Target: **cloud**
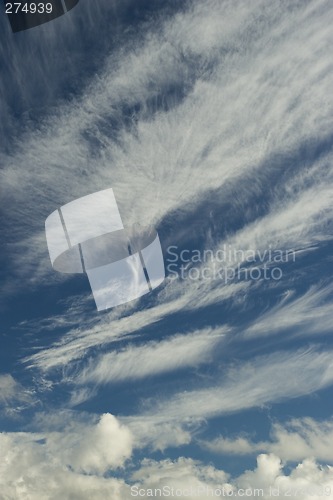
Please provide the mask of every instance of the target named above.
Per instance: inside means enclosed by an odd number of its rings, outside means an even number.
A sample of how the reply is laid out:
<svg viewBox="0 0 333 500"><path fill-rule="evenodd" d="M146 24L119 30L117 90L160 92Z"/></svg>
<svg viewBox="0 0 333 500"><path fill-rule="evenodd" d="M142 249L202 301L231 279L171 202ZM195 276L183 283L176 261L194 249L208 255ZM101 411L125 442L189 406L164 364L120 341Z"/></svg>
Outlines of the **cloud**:
<svg viewBox="0 0 333 500"><path fill-rule="evenodd" d="M81 494L83 498L102 498L113 493L113 498L121 499L124 488L124 481L102 477L106 471L113 470L123 466L125 462L132 454L132 435L128 428L120 424L115 417L109 414L103 414L96 424L71 423L70 427L60 432L32 433L0 433L0 454L2 466L0 472L1 494L8 498L31 498L36 499L61 497L69 500Z"/></svg>
<svg viewBox="0 0 333 500"><path fill-rule="evenodd" d="M5 209L11 232L13 273L20 276L22 286L26 286L30 272L35 274L36 283L45 283L45 277L53 274L46 256L47 251L43 235L43 223L49 213L63 203L109 185L114 188L125 224L137 223L137 218L155 223L177 210L193 210L206 193L230 182L237 184L251 180L251 188L261 193L266 175L276 177L276 172L284 173L289 163L294 161L293 155L286 156L286 163L275 161L281 155L302 149L304 143L313 153L327 137L326 132L332 125L332 113L326 98L332 85L327 43L331 38L332 14L327 1L313 2L276 7L274 2L255 1L249 6L236 1L231 8L228 4L211 1L191 4L181 13L155 24L141 40L109 55L102 70L79 97L63 104L39 129L26 132L12 155L3 155L2 183L10 211ZM150 103L161 94L168 103L168 88L185 86L186 90L175 106L155 109ZM133 111L134 117L129 127L120 112L125 108ZM327 198L317 194L315 206L327 206ZM121 130L116 141L112 133L112 124L115 120ZM306 161L297 153L297 160Z"/></svg>
<svg viewBox="0 0 333 500"><path fill-rule="evenodd" d="M321 467L312 459L305 460L287 474L284 471L279 457L272 454L268 455L258 455L257 466L254 470L249 470L237 477L231 478L227 473L212 466L204 466L200 462L187 458L182 457L177 460L164 460L159 462L152 460L143 461L141 468L132 475L137 481L132 490L135 493L141 490L142 498L153 497L156 489L156 496L160 494L160 490L168 492L170 497L172 492L180 497L201 500L209 498L219 498L225 496L246 496L246 498L260 498L268 499L274 496L290 496L302 500L324 496L331 497L333 481L333 470L329 467Z"/></svg>
<svg viewBox="0 0 333 500"><path fill-rule="evenodd" d="M197 366L210 361L215 347L228 330L226 327L216 329L205 329L182 335L177 335L162 341L152 341L138 347L130 345L121 350L101 355L89 362L87 366L76 373L73 381L80 384L93 383L103 383L122 380L140 379L149 376L165 373L179 369Z"/></svg>
<svg viewBox="0 0 333 500"><path fill-rule="evenodd" d="M19 412L24 408L31 405L35 403L35 398L33 393L30 389L26 389L9 374L0 375L0 408L2 407L6 413L13 416Z"/></svg>
<svg viewBox="0 0 333 500"><path fill-rule="evenodd" d="M13 129L13 148L0 152L4 242L8 251L8 274L0 292L5 297L25 291L40 293L69 279L53 272L48 259L43 220L61 204L108 186L114 189L125 225L144 220L160 226L166 244L193 245L194 237L217 251L224 244L243 249L296 248L306 252L332 239L332 104L328 97L332 90L331 52L333 13L329 0L277 3L273 0L233 1L200 0L186 3L181 12L147 22L143 31L118 50L101 54L104 64L70 99L49 110L43 120L22 119L21 128ZM224 471L188 458L157 460L145 459L135 470L125 468L135 449L163 450L189 444L197 427L204 419L309 394L333 383L332 352L313 349L265 353L248 360L228 361L213 335L228 333L225 318L194 333L184 323L180 335L176 313L206 315L210 305L232 304L234 317L251 301L252 292L265 287L253 283L187 282L169 279L143 311L137 302L98 317L86 312L87 296L62 305L69 313L44 319L31 327L64 332L59 340L27 357L29 367L50 373L57 368L65 380L76 369L83 384L135 380L212 360L214 379L197 380L185 391L183 380L158 400L143 401L141 413L119 420L107 413L95 421L76 422L40 432L5 433L0 436L0 490L4 498L131 499L130 486L135 484L142 488L170 486L180 488L213 486L220 483L230 490L237 487L299 489L298 498L308 499L312 487L332 487L332 468L317 465L316 460L331 461L332 455L326 443L332 439L331 422L321 426L309 418L274 427L271 441L255 444L243 437L215 442L226 452L265 451L255 468L232 478ZM293 326L298 334L327 332L331 317L328 297L332 287L309 286L299 297L292 293L299 278L296 272L276 286L290 291L290 298L273 307L270 318L257 307L255 317L245 318L245 335L257 335ZM53 23L38 39L42 60L33 66L41 87L52 92L62 84L57 42L62 39ZM26 405L31 395L9 375L0 377L0 400L8 409ZM22 56L29 52L16 50L9 64L16 81L29 83L20 87L29 105L31 58ZM149 340L144 346L139 334L150 325L158 336L160 322L166 318L171 326L170 338ZM92 394L87 387L77 386L71 404L87 400ZM112 351L88 362L87 357L95 346L107 347ZM280 460L303 460L287 474ZM44 74L56 60L50 85L45 85ZM240 334L234 336L242 355L247 348ZM60 34L78 33L69 22ZM98 19L107 2L99 2ZM86 20L89 28L95 24L91 15ZM35 42L28 42L30 55ZM40 311L38 300L32 311ZM65 58L67 68L73 65Z"/></svg>
<svg viewBox="0 0 333 500"><path fill-rule="evenodd" d="M203 446L216 453L220 453L240 455L255 454L259 451L267 453L272 453L278 456L283 460L288 461L296 461L303 460L310 457L314 457L321 462L329 463L333 463L333 453L331 445L333 437L333 423L331 420L325 421L317 421L308 417L309 418L294 419L284 424L274 423L272 427L270 441L253 442L244 437L239 437L235 439L220 437L210 442L200 442Z"/></svg>
<svg viewBox="0 0 333 500"><path fill-rule="evenodd" d="M91 348L97 345L111 345L122 340L135 338L140 330L149 325L157 325L159 321L168 318L180 311L190 311L216 303L237 295L250 286L241 282L223 287L217 285L209 292L210 285L203 281L195 283L189 283L183 287L179 282L169 286L170 290L166 290L162 288L154 304L144 309L137 310L137 304L130 303L123 307L117 308L100 317L87 317L85 321L86 327L82 327L82 316L87 315L84 306L77 311L74 318L71 310L61 316L49 317L37 322L25 323L22 327L39 331L45 329L70 328L60 340L26 358L27 366L39 368L44 371L48 371L64 366L85 356ZM228 326L223 324L220 328L222 334L227 332ZM168 288L168 281L165 286Z"/></svg>
<svg viewBox="0 0 333 500"><path fill-rule="evenodd" d="M116 500L128 500L136 495L142 498L151 498L154 494L162 496L159 490L192 499L206 499L223 495L234 496L244 496L247 488L246 497L268 499L279 494L285 496L292 492L292 496L302 500L324 496L330 497L333 485L333 468L318 465L314 458L307 458L286 473L279 457L273 454L262 454L258 456L256 469L243 471L238 476L232 477L228 472L194 459L181 456L175 459L154 460L147 458L141 459L135 467L125 468L127 458L133 458L133 444L135 437L126 425L121 424L111 414L103 414L96 423L73 420L66 424L66 416L62 420L52 415L44 415L44 425L50 429L38 433L26 432L0 434L0 455L2 465L0 469L1 494L6 498L42 500L44 498L62 498L69 500L78 497L85 499L95 498L99 499L111 497ZM56 430L59 426L64 428Z"/></svg>
<svg viewBox="0 0 333 500"><path fill-rule="evenodd" d="M193 418L190 417L181 421L173 420L166 421L163 417L159 418L155 416L150 417L144 416L129 416L127 417L122 417L121 421L130 429L134 437L135 447L140 449L145 448L154 451L163 451L169 448L178 447L190 444L195 433L199 430L203 423L203 419Z"/></svg>
<svg viewBox="0 0 333 500"><path fill-rule="evenodd" d="M257 318L254 323L247 328L244 333L244 337L252 337L270 335L293 328L296 335L319 334L327 333L331 330L332 318L332 302L329 300L333 289L331 284L326 286L313 286L305 293L299 297L294 297L292 292L287 293L279 303L267 312Z"/></svg>
<svg viewBox="0 0 333 500"><path fill-rule="evenodd" d="M215 1L188 3L182 11L146 25L146 34L105 56L105 65L72 100L64 102L41 123L26 129L11 154L2 153L5 215L11 252L10 293L16 293L19 288L50 285L50 280L66 279L53 272L48 259L44 233L44 220L57 206L109 185L114 188L124 222L130 224L140 219L171 228L165 237L165 242L193 244L193 221L197 221L201 206L210 206L202 221L202 240L217 250L226 243L238 248L265 249L270 244L283 248L304 248L330 238L332 211L332 163L331 142L332 108L327 98L332 87L331 61L327 51L327 43L332 37L332 12L328 1L279 5L258 0L247 5L240 1L229 4ZM94 380L105 380L107 360L114 362L111 375L119 379L129 377L129 370L119 366L133 353L119 350L117 342L131 340L146 326L153 326L180 311L193 311L230 300L241 307L248 303L254 283L234 283L226 285L209 281L186 283L169 279L145 310L138 310L138 303L88 321L72 314L51 319L47 328L70 328L60 340L27 358L29 366L47 372L57 368L75 369L94 347L108 344L113 351L104 359L93 360L85 376ZM328 325L330 318L328 308L319 308L314 300L312 311L316 311L317 325ZM90 397L86 389L73 395L73 404ZM135 366L131 376L142 376L150 369ZM149 354L136 346L132 349L144 360ZM230 213L241 221L236 227L227 220ZM151 374L158 369L158 363L149 356ZM249 326L259 332L265 317ZM159 370L177 365L171 357ZM188 215L189 224L181 224L183 214ZM169 97L171 88L176 89L176 97ZM5 285L1 293L10 294ZM87 299L83 295L82 312ZM295 325L303 329L304 321Z"/></svg>
<svg viewBox="0 0 333 500"><path fill-rule="evenodd" d="M216 378L216 382L208 388L180 391L154 405L153 414L168 419L179 419L191 417L204 418L235 412L254 407L258 407L285 399L306 395L331 385L333 381L333 368L332 355L331 351L319 352L312 350L305 351L286 351L257 357L252 360L243 363L239 362L228 368L222 376Z"/></svg>
<svg viewBox="0 0 333 500"><path fill-rule="evenodd" d="M142 498L149 498L149 496L153 496L149 490L156 490L165 488L165 492L174 490L174 497L178 489L178 497L199 498L207 498L207 495L203 493L207 488L211 489L215 486L223 484L227 487L228 474L211 466L206 466L197 461L190 458L181 457L173 461L169 459L158 461L146 459L142 461L141 468L133 473L132 478L135 482L132 490L134 493L139 489L146 490L146 494ZM194 493L191 496L191 488ZM160 493L157 491L156 496ZM169 496L173 495L170 492Z"/></svg>
<svg viewBox="0 0 333 500"><path fill-rule="evenodd" d="M14 379L11 375L7 374L5 375L1 375L0 378L0 397L3 402L6 403L11 399L15 397L16 390L19 385Z"/></svg>
<svg viewBox="0 0 333 500"><path fill-rule="evenodd" d="M130 431L126 427L122 426L114 416L109 414L103 414L99 422L91 429L82 429L86 434L84 439L80 439L81 429L77 429L78 434L74 435L69 433L62 444L73 449L68 454L69 462L74 469L88 473L103 474L108 470L122 466L127 458L131 457L133 439ZM64 462L66 462L66 453Z"/></svg>
<svg viewBox="0 0 333 500"><path fill-rule="evenodd" d="M286 496L290 495L301 500L313 498L319 498L322 496L331 497L332 493L333 479L333 469L328 466L319 466L313 458L307 459L297 465L288 475L284 473L281 461L278 457L273 454L268 455L264 454L258 456L256 469L252 471L247 471L237 478L237 488L254 490L255 488L264 490L264 498L270 498L275 495L278 496ZM255 491L250 498L256 498Z"/></svg>
<svg viewBox="0 0 333 500"><path fill-rule="evenodd" d="M253 288L263 286L263 282L242 281L225 283L220 280L207 280L203 279L182 281L177 279L169 279L145 310L138 310L136 302L115 310L101 318L89 316L85 322L89 328L82 328L82 316L85 312L87 298L83 297L81 307L74 319L77 324L60 341L30 357L29 364L47 370L67 364L86 355L89 349L97 345L112 343L147 326L151 325L180 311L191 311L210 306L231 299L237 305L242 295L250 297ZM231 252L241 249L243 253L248 250L265 252L271 247L281 250L292 249L303 249L303 254L314 251L312 245L329 238L324 229L331 219L331 190L321 182L320 165L315 164L306 175L302 173L293 180L299 185L303 182L307 185L309 175L316 184L295 197L292 186L288 185L281 201L275 201L269 214L242 228L226 239L210 242L214 253L224 249L226 245ZM331 320L330 303L323 304L331 292L331 286L313 285L299 297L293 299L292 291L297 282L292 275L287 278L283 276L281 282L270 283L270 287L288 287L290 300L285 300L270 309L270 312L258 316L245 330L245 336L253 336L269 334L294 326L298 335L328 331ZM51 329L60 327L73 327L73 316L70 308L68 314L43 320L42 326ZM236 267L241 261L234 259L226 263L230 267ZM205 262L198 269L213 266L212 262ZM311 203L312 198L318 199L317 203ZM297 263L302 257L296 254ZM265 263L272 266L267 258ZM276 321L271 322L272 314ZM281 264L282 272L285 265Z"/></svg>

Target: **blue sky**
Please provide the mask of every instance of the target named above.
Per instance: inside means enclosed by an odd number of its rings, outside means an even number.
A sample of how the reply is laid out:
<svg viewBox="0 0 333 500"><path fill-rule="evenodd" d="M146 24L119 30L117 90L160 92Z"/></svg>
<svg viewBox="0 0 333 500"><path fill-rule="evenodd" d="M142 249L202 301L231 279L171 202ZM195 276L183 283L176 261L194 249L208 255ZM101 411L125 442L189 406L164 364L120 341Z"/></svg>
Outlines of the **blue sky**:
<svg viewBox="0 0 333 500"><path fill-rule="evenodd" d="M0 308L2 321L0 363L0 499L131 499L140 486L142 498L151 498L150 488L175 487L187 498L207 498L207 488L224 488L235 496L240 490L262 488L267 499L270 487L278 488L281 497L292 491L295 498L333 498L333 448L332 391L333 377L332 312L332 195L333 191L332 148L332 34L333 10L329 1L190 1L186 2L82 0L70 13L42 26L13 35L4 13L0 16L1 205ZM113 188L124 225L151 224L158 230L168 274L162 286L138 300L103 312L97 312L86 276L55 273L50 263L44 229L45 218L57 208L77 198L107 188ZM217 265L232 272L240 263L244 273L232 279L212 278L212 260L185 262L181 256L203 255L205 250L217 255L227 248L232 251L230 259ZM244 274L255 267L269 272L269 280ZM173 275L169 267L170 247L178 256ZM273 262L276 254L294 256L286 262ZM255 253L256 263L238 257ZM271 276L272 268L279 267L279 279ZM179 267L190 264L182 279Z"/></svg>

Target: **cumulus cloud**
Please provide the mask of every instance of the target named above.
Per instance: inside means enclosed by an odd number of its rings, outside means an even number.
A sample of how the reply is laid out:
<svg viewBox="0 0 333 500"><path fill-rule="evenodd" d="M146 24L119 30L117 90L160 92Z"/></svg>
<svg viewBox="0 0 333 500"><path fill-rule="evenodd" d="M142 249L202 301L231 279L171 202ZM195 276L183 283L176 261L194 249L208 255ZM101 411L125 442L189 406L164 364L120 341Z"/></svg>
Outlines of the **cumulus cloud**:
<svg viewBox="0 0 333 500"><path fill-rule="evenodd" d="M211 466L204 465L198 461L189 458L181 457L174 461L169 459L160 461L151 460L147 459L142 462L140 469L133 474L132 478L135 482L131 489L134 493L140 489L146 493L142 498L148 498L153 496L152 491L156 490L158 496L159 490L170 491L174 491L173 495L176 496L175 492L178 491L178 496L185 498L206 498L209 496L204 491L211 489L215 486L219 485L223 485L229 490L230 486L227 482L228 474ZM193 492L191 495L191 487Z"/></svg>
<svg viewBox="0 0 333 500"><path fill-rule="evenodd" d="M46 498L70 500L74 498L89 499L111 498L117 500L128 500L136 495L141 498L162 497L162 493L190 499L202 499L220 497L228 494L232 496L244 495L248 498L260 498L268 499L274 496L286 496L291 495L301 500L325 498L332 498L333 478L333 468L318 465L314 458L306 458L286 473L280 458L272 453L258 455L256 469L247 470L234 477L225 471L191 458L185 458L156 460L145 458L134 468L122 470L125 460L133 456L133 435L127 426L120 424L111 414L105 414L95 423L71 422L70 426L60 431L51 430L38 433L0 433L0 454L1 460L0 475L1 493L5 498L12 499L42 500ZM50 427L59 425L59 419L49 418L44 417L44 424Z"/></svg>
<svg viewBox="0 0 333 500"><path fill-rule="evenodd" d="M83 428L82 431L86 433L85 437L81 439L81 428L77 429L77 434L73 436L69 434L63 443L64 447L69 445L71 449L68 456L69 462L75 470L81 470L88 473L103 474L109 469L115 468L124 464L125 460L131 456L133 439L130 431L125 427L121 425L115 417L109 414L104 414L96 425L90 429Z"/></svg>
<svg viewBox="0 0 333 500"><path fill-rule="evenodd" d="M271 498L275 495L280 497L289 496L303 500L313 498L318 499L323 497L332 498L333 476L333 469L328 466L319 466L314 459L307 459L302 462L292 469L289 475L284 473L280 458L272 454L269 455L263 454L258 456L256 469L252 471L247 471L237 478L237 487L244 489L250 488L254 493L248 497L253 498L259 495L255 494L254 489L260 489L264 491L263 498Z"/></svg>
<svg viewBox="0 0 333 500"><path fill-rule="evenodd" d="M135 493L141 488L143 499L154 496L155 489L159 495L159 490L171 492L180 497L193 499L220 498L224 496L246 496L246 498L261 498L268 499L274 496L283 497L289 495L300 500L313 498L317 500L322 497L332 498L333 472L330 467L321 467L312 459L308 459L297 465L290 473L286 474L279 458L273 454L267 455L258 455L257 466L254 470L249 470L237 477L231 478L229 474L210 466L204 466L200 462L189 459L181 458L175 461L167 460L159 462L151 460L143 462L142 467L132 475L137 482L132 489Z"/></svg>
<svg viewBox="0 0 333 500"><path fill-rule="evenodd" d="M72 423L70 427L60 432L32 433L6 433L0 434L0 451L1 461L0 474L1 494L6 498L16 499L26 498L30 499L55 498L59 495L63 494L62 498L70 499L82 494L84 498L103 498L103 495L114 493L114 498L122 498L123 481L102 478L106 472L123 466L126 460L132 456L132 434L128 428L120 424L116 418L109 414L103 414L96 424Z"/></svg>

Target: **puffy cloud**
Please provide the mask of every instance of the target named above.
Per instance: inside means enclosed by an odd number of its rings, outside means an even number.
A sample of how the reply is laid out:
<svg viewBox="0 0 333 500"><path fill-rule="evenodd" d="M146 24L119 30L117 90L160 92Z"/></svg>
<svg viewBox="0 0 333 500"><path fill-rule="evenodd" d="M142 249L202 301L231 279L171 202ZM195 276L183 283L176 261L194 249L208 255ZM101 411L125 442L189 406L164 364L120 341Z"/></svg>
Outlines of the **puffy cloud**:
<svg viewBox="0 0 333 500"><path fill-rule="evenodd" d="M127 427L122 426L114 416L109 414L104 414L93 428L78 428L76 434L68 434L63 442L64 449L69 443L69 453L65 452L65 458L75 470L81 470L87 473L103 474L109 469L115 468L124 464L125 460L131 456L133 439L131 432ZM81 433L85 433L84 439L81 438Z"/></svg>
<svg viewBox="0 0 333 500"><path fill-rule="evenodd" d="M166 495L200 500L224 496L245 496L249 498L263 498L267 500L273 496L285 497L290 495L301 500L325 498L333 498L333 469L327 466L319 466L313 458L306 459L286 473L279 457L271 453L259 455L256 469L245 471L238 476L232 478L228 472L192 459L181 456L176 460L167 459L161 460L143 459L135 469L123 469L124 461L132 455L132 433L108 413L95 424L87 424L72 422L70 426L62 431L51 431L43 433L10 433L0 434L0 473L1 495L8 500L41 500L62 498L68 500L79 498L84 500L111 498L115 500L128 500L136 496L141 498L162 497L162 492ZM50 417L49 426L59 425L59 418ZM117 468L117 478L113 475ZM48 422L45 416L44 425Z"/></svg>
<svg viewBox="0 0 333 500"><path fill-rule="evenodd" d="M139 489L145 490L146 494L143 498L149 498L151 490L157 490L174 491L173 496L192 498L207 498L207 495L202 492L208 489L221 484L231 489L227 482L228 474L210 465L204 465L198 461L189 458L181 457L173 461L168 459L160 461L145 459L141 464L141 468L133 474L131 479L135 481L132 487L134 493ZM191 490L194 492L192 495Z"/></svg>
<svg viewBox="0 0 333 500"><path fill-rule="evenodd" d="M122 480L102 477L106 472L123 466L126 460L131 457L133 439L130 430L118 422L116 418L109 414L103 414L96 424L71 423L70 427L60 432L30 433L6 433L0 434L0 474L1 494L3 498L40 500L48 498L63 498L69 500L75 498L106 498L110 495L117 500L123 499L126 489Z"/></svg>
<svg viewBox="0 0 333 500"><path fill-rule="evenodd" d="M177 460L164 460L159 462L151 460L144 460L140 469L131 476L136 481L132 487L132 494L140 493L141 497L145 499L152 497L158 498L163 490L171 496L185 498L202 500L209 498L238 497L272 499L275 495L280 498L291 496L300 500L327 498L333 498L333 468L319 466L314 459L306 459L287 474L283 468L280 458L272 454L268 455L258 455L257 466L254 470L249 470L237 477L231 478L227 473L212 466L206 466L197 461L182 457Z"/></svg>
<svg viewBox="0 0 333 500"><path fill-rule="evenodd" d="M306 500L312 498L318 500L321 498L333 498L333 468L326 466L321 466L316 463L315 459L311 458L305 460L297 465L288 475L284 473L282 464L280 458L272 454L261 454L257 460L257 468L252 471L246 471L236 479L237 488L248 489L254 493L248 498L254 498L259 497L255 490L262 490L264 493L263 498L271 498L275 496L282 497L291 496L300 500Z"/></svg>

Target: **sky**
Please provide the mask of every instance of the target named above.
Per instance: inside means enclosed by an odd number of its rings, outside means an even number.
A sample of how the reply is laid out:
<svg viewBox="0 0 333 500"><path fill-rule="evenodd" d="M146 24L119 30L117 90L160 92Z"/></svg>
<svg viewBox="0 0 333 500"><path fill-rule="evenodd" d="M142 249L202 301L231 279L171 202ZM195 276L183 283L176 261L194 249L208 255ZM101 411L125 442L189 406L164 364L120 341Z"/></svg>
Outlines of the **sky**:
<svg viewBox="0 0 333 500"><path fill-rule="evenodd" d="M0 500L182 498L197 499L245 496L249 498L293 497L303 500L333 498L333 372L332 313L333 113L333 7L329 0L153 0L81 0L70 12L48 23L13 34L2 5L0 11L0 283ZM45 234L45 219L54 211L77 198L112 187L124 226L155 226L161 243L166 273L164 283L143 297L101 312L97 311L86 275L62 274L52 269Z"/></svg>

